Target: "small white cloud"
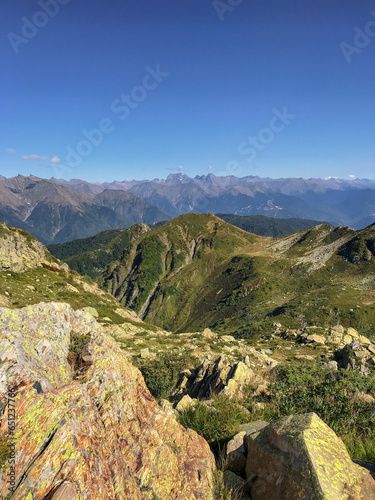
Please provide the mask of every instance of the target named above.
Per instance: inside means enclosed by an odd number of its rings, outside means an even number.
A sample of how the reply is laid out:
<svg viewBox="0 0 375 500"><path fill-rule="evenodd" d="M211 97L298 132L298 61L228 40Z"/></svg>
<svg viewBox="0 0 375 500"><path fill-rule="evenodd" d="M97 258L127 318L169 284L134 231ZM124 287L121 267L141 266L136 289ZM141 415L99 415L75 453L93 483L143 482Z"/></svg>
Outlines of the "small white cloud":
<svg viewBox="0 0 375 500"><path fill-rule="evenodd" d="M6 152L9 154L15 154L17 153L15 149L11 148L8 148L7 150L6 148Z"/></svg>
<svg viewBox="0 0 375 500"><path fill-rule="evenodd" d="M349 177L349 179L354 179L357 177L355 175L351 174L347 177Z"/></svg>
<svg viewBox="0 0 375 500"><path fill-rule="evenodd" d="M61 159L57 156L56 155L50 158L46 156L36 155L37 154L32 154L30 155L22 155L22 159L24 160L41 161L49 161L52 163L50 164L56 165L61 163Z"/></svg>
<svg viewBox="0 0 375 500"><path fill-rule="evenodd" d="M211 171L215 168L211 165L209 165L208 169Z"/></svg>
<svg viewBox="0 0 375 500"><path fill-rule="evenodd" d="M22 155L22 159L25 160L35 160L42 161L49 160L49 158L45 156L41 156L34 154L30 155Z"/></svg>
<svg viewBox="0 0 375 500"><path fill-rule="evenodd" d="M166 168L167 170L176 172L180 172L184 170L184 167L182 166L177 166L179 167Z"/></svg>

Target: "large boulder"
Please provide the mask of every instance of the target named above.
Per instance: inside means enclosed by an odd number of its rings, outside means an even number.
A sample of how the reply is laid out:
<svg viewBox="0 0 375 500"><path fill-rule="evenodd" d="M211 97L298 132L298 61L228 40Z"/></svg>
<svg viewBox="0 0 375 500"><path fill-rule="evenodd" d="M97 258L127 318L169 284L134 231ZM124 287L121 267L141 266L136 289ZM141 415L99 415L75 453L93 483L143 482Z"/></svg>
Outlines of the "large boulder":
<svg viewBox="0 0 375 500"><path fill-rule="evenodd" d="M310 413L302 415L285 417L277 420L259 431L247 436L247 445L248 451L246 471L247 476L256 478L252 486L251 493L253 500L262 500L266 499L279 500L346 500L375 499L375 482L367 470L353 463L343 443L329 427L314 413Z"/></svg>
<svg viewBox="0 0 375 500"><path fill-rule="evenodd" d="M192 430L185 430L175 419L174 415L159 407L149 392L139 371L132 365L113 339L105 335L93 316L83 311L74 311L69 305L52 303L33 306L18 310L0 309L0 384L1 438L7 435L9 410L7 394L11 387L16 391L15 484L12 500L49 498L49 500L94 498L98 500L125 499L212 499L214 460L207 443ZM5 498L8 492L8 463L0 471L0 498Z"/></svg>

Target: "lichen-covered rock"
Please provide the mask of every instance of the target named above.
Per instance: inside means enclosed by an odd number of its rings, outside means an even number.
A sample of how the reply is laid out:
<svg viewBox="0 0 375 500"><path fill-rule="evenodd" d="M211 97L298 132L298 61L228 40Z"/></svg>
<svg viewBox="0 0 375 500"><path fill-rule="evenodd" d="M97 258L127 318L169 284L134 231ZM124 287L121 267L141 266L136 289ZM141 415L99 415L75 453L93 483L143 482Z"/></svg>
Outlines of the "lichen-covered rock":
<svg viewBox="0 0 375 500"><path fill-rule="evenodd" d="M329 370L336 371L338 370L338 365L336 361L332 360L327 362L322 362L321 365L324 368Z"/></svg>
<svg viewBox="0 0 375 500"><path fill-rule="evenodd" d="M184 395L181 400L175 405L175 409L179 412L183 412L189 408L193 406L193 407L197 404L197 400L190 398L190 396L188 395Z"/></svg>
<svg viewBox="0 0 375 500"><path fill-rule="evenodd" d="M203 332L202 331L202 335L204 338L211 339L216 339L217 335L208 328L205 328Z"/></svg>
<svg viewBox="0 0 375 500"><path fill-rule="evenodd" d="M207 443L192 430L185 430L176 420L173 414L160 408L150 394L139 371L131 364L112 338L105 335L93 316L83 311L74 311L68 304L51 304L31 306L20 310L0 309L0 381L1 435L7 435L8 408L6 394L10 386L16 389L16 487L11 500L32 499L37 500L48 499L143 500L156 498L171 499L211 499L214 461ZM0 472L0 499L7 495L6 468Z"/></svg>
<svg viewBox="0 0 375 500"><path fill-rule="evenodd" d="M227 383L222 392L226 395L230 397L241 396L240 391L250 383L254 376L253 372L244 362L240 361L233 365L228 375Z"/></svg>
<svg viewBox="0 0 375 500"><path fill-rule="evenodd" d="M249 495L247 493L250 489L251 484L253 480L245 480L241 477L229 470L225 470L223 474L224 483L228 489L229 489L233 492L232 495L234 494L234 498L238 498L241 500L251 500Z"/></svg>
<svg viewBox="0 0 375 500"><path fill-rule="evenodd" d="M97 310L93 307L88 306L81 309L86 312L95 318L98 318L99 316L99 314Z"/></svg>
<svg viewBox="0 0 375 500"><path fill-rule="evenodd" d="M220 338L221 341L226 342L237 342L237 341L233 336L229 335L222 335Z"/></svg>
<svg viewBox="0 0 375 500"><path fill-rule="evenodd" d="M257 421L253 421L243 424L239 425L238 431L243 431L248 435L258 432L269 424L270 423L260 420L255 420ZM245 442L245 446L247 446L246 441Z"/></svg>
<svg viewBox="0 0 375 500"><path fill-rule="evenodd" d="M352 462L343 443L329 427L314 412L303 415L284 417L273 422L259 431L247 436L248 451L246 471L248 477L257 475L251 490L252 500L258 500L270 499L275 500L308 500L312 499L329 500L346 500L375 499L375 482L368 471Z"/></svg>

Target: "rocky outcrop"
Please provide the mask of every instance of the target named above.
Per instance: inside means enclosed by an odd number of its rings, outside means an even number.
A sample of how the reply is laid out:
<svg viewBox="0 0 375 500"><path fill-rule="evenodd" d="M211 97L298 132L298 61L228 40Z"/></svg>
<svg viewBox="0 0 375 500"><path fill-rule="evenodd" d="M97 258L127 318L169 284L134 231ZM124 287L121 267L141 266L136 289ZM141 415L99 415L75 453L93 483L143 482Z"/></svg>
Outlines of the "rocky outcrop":
<svg viewBox="0 0 375 500"><path fill-rule="evenodd" d="M262 429L247 436L247 457L246 474L247 478L252 480L251 493L252 500L259 500L270 499L274 500L305 499L340 500L375 499L375 482L368 471L352 462L343 443L329 427L314 413L285 417L277 420Z"/></svg>
<svg viewBox="0 0 375 500"><path fill-rule="evenodd" d="M251 384L256 389L256 393L265 389L267 384L263 378L258 375L251 367L254 367L254 362L259 363L263 370L269 371L279 364L263 351L258 352L254 347L248 347L246 350L251 354L246 356L241 361L231 362L227 356L223 355L218 358L213 362L207 357L198 368L193 370L186 370L180 374L180 379L175 390L174 395L177 399L186 394L191 397L201 400L206 400L215 395L221 394L231 398L235 397L240 399L244 397L244 389Z"/></svg>
<svg viewBox="0 0 375 500"><path fill-rule="evenodd" d="M83 311L75 311L67 304L41 304L18 310L0 309L0 385L1 435L6 436L9 411L7 392L11 386L16 392L16 475L12 500L31 499L39 500L78 499L175 499L213 499L212 484L214 461L207 443L192 430L186 430L177 423L173 414L160 408L150 394L139 371L128 360L112 338L105 335L93 316ZM5 498L8 488L6 480L7 468L7 463L0 473L0 497Z"/></svg>
<svg viewBox="0 0 375 500"><path fill-rule="evenodd" d="M329 334L327 337L327 342L339 346L343 346L352 342L353 341L357 341L364 345L370 345L371 341L366 337L358 333L358 331L351 327L346 329L341 325L337 325L329 330Z"/></svg>
<svg viewBox="0 0 375 500"><path fill-rule="evenodd" d="M213 363L207 359L201 364L197 370L186 371L182 374L174 396L180 396L185 393L193 398L202 399L210 399L213 395L222 394L232 397L237 396L241 397L242 389L248 385L254 378L254 373L249 366L249 359L230 364L224 356L221 356Z"/></svg>
<svg viewBox="0 0 375 500"><path fill-rule="evenodd" d="M274 324L275 330L273 334L268 338L280 337L285 340L294 342L315 348L319 346L327 352L322 356L325 361L321 362L321 366L326 369L335 370L340 368L356 370L367 376L371 371L375 369L375 346L370 339L362 335L355 329L351 327L345 328L340 324L330 328L320 328L313 326L307 327L303 330L283 329L281 324ZM296 359L301 359L314 360L315 358L305 354L303 355L295 355Z"/></svg>
<svg viewBox="0 0 375 500"><path fill-rule="evenodd" d="M354 340L349 344L347 344L344 348L340 349L335 352L335 358L339 369L340 368L358 371L365 376L369 375L370 371L375 368L375 347L371 344L365 347L358 341Z"/></svg>
<svg viewBox="0 0 375 500"><path fill-rule="evenodd" d="M52 266L56 268L67 270L69 267L65 264L56 263L51 257L44 246L38 241L27 233L7 226L6 224L0 223L0 271L22 272L40 265Z"/></svg>
<svg viewBox="0 0 375 500"><path fill-rule="evenodd" d="M360 466L351 460L343 443L327 425L314 412L309 414L285 417L277 420L269 424L263 421L256 421L241 425L238 433L227 445L226 449L228 466L230 471L224 478L227 485L244 495L240 498L249 498L247 494L251 495L251 500L262 500L266 499L279 500L299 499L346 500L375 499L375 483L373 469L374 464L363 462L357 462Z"/></svg>
<svg viewBox="0 0 375 500"><path fill-rule="evenodd" d="M320 328L313 326L308 326L303 330L283 329L281 325L277 324L275 331L271 337L277 336L290 341L295 341L312 346L330 344L343 347L353 341L357 341L364 345L370 345L373 343L368 338L358 333L358 331L351 327L345 328L340 324L330 328Z"/></svg>

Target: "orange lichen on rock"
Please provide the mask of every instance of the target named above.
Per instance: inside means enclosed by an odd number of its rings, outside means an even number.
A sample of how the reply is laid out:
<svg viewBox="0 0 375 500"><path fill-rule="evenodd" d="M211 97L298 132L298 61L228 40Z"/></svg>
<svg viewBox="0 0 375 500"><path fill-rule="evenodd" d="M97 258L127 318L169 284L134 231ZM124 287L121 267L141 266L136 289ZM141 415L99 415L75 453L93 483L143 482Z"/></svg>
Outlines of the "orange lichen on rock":
<svg viewBox="0 0 375 500"><path fill-rule="evenodd" d="M53 303L33 306L19 310L0 309L0 396L3 410L1 420L1 434L6 437L8 410L6 395L10 387L16 388L16 487L12 496L14 500L48 498L52 500L63 498L90 499L209 499L213 498L213 481L214 459L207 443L192 430L185 430L172 415L160 408L149 392L139 371L132 365L113 339L105 335L94 318L84 311L74 311L69 305ZM72 331L89 337L78 373L69 359ZM0 474L0 497L5 498L8 492L6 463Z"/></svg>

